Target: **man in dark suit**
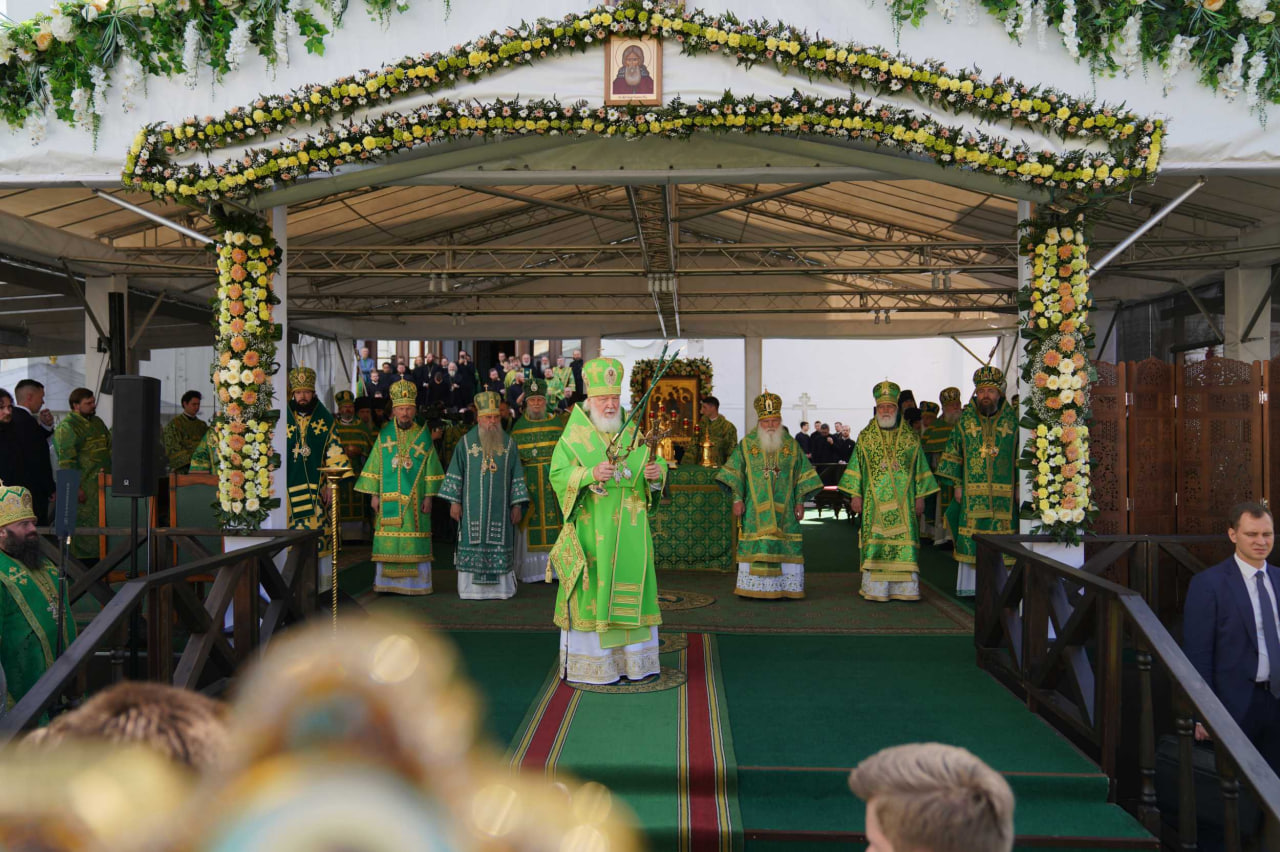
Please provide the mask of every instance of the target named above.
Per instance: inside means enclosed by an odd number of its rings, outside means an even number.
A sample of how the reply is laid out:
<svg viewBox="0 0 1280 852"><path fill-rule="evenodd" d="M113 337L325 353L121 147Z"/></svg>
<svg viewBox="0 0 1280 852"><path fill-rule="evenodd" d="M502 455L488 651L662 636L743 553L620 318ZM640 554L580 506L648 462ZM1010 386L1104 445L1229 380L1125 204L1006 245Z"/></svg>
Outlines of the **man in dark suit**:
<svg viewBox="0 0 1280 852"><path fill-rule="evenodd" d="M1273 769L1280 768L1280 614L1277 610L1277 592L1280 588L1280 570L1266 562L1274 543L1274 523L1270 510L1258 503L1241 503L1231 510L1228 534L1237 549L1231 558L1196 575L1189 585L1184 609L1183 646L1188 658ZM1208 739L1209 733L1198 723L1194 732L1197 740Z"/></svg>
<svg viewBox="0 0 1280 852"><path fill-rule="evenodd" d="M44 409L44 385L34 379L23 379L15 387L11 426L14 446L17 454L17 475L10 484L25 487L32 496L37 526L47 526L52 520L51 503L54 494L54 482L49 440L52 434L53 421L52 414Z"/></svg>

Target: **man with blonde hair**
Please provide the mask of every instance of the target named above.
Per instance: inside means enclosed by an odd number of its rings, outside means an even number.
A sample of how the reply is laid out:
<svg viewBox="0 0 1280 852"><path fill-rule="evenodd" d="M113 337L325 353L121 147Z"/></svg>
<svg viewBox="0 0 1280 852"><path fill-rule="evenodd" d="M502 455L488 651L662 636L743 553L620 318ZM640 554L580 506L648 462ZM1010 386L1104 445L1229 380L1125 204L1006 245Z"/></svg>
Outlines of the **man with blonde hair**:
<svg viewBox="0 0 1280 852"><path fill-rule="evenodd" d="M1014 796L1006 780L968 750L938 743L918 743L887 748L862 761L850 774L849 783L852 792L865 802L867 852L1010 852L1014 841Z"/></svg>

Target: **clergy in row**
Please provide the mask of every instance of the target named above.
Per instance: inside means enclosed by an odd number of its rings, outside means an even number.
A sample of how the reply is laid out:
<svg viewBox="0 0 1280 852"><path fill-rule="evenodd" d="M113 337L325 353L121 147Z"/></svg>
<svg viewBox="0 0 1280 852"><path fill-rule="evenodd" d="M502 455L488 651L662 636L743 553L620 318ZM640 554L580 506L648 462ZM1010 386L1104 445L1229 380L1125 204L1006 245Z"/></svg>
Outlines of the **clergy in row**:
<svg viewBox="0 0 1280 852"><path fill-rule="evenodd" d="M188 474L193 453L201 446L209 426L198 417L203 397L198 391L188 390L181 398L181 410L166 426L163 433L163 442L167 457L171 473Z"/></svg>
<svg viewBox="0 0 1280 852"><path fill-rule="evenodd" d="M0 484L0 701L0 710L8 710L30 690L53 663L60 649L65 650L75 638L76 630L69 602L64 605L62 641L58 642L58 574L53 562L41 555L33 498L26 488Z"/></svg>
<svg viewBox="0 0 1280 852"><path fill-rule="evenodd" d="M74 469L80 471L80 484L78 489L76 527L80 529L100 526L98 473L110 470L111 454L111 433L102 419L96 415L97 402L92 390L81 387L73 390L69 396L70 412L55 428L52 438L59 469ZM81 560L97 560L101 555L99 536L79 534L72 538L71 554Z"/></svg>
<svg viewBox="0 0 1280 852"><path fill-rule="evenodd" d="M287 522L289 529L326 530L327 513L330 496L321 469L325 467L349 467L349 462L335 433L333 416L315 393L316 372L308 367L298 367L288 373L290 395L286 426ZM324 593L332 587L331 560L329 536L321 535L317 590ZM239 437L233 434L227 439L227 443Z"/></svg>
<svg viewBox="0 0 1280 852"><path fill-rule="evenodd" d="M957 596L974 596L976 592L976 548L973 538L974 533L1007 534L1014 532L1017 465L1018 417L1014 406L1005 399L1003 372L992 366L984 366L974 373L975 395L961 413L938 465L938 475L953 489L956 505L952 509L956 530L954 555L957 563Z"/></svg>
<svg viewBox="0 0 1280 852"><path fill-rule="evenodd" d="M648 447L636 439L637 422L624 420L620 399L623 380L623 365L615 359L600 358L587 362L582 369L587 399L582 406L575 405L552 458L551 481L566 519L549 560L559 582L552 621L561 629L560 670L564 680L595 684L642 680L660 672L657 627L661 624L649 514L658 504L667 472L665 459L650 459Z"/></svg>
<svg viewBox="0 0 1280 852"><path fill-rule="evenodd" d="M800 521L804 518L804 500L822 488L821 480L794 438L782 428L782 402L780 396L766 392L753 401L759 424L734 449L715 479L731 493L733 514L740 522L737 551L738 572L735 593L743 597L771 599L804 598L804 559Z"/></svg>
<svg viewBox="0 0 1280 852"><path fill-rule="evenodd" d="M929 407L935 404L927 401L922 407L925 419L921 441L931 468L936 477L942 454L945 450L951 434L959 420L962 405L960 389L950 386L940 392L941 410L939 414L935 405L931 420ZM952 538L950 527L946 520L946 514L953 498L952 489L945 487L941 487L926 514L924 534L932 537L935 546L947 546Z"/></svg>
<svg viewBox="0 0 1280 852"><path fill-rule="evenodd" d="M334 426L334 432L356 476L360 474L378 436L378 431L357 416L355 396L350 390L340 390L335 395L335 404L337 416ZM365 538L365 524L368 517L369 498L355 490L355 478L347 478L340 481L338 491L338 517L343 542Z"/></svg>
<svg viewBox="0 0 1280 852"><path fill-rule="evenodd" d="M393 384L389 391L392 407L392 418L381 430L355 484L355 491L370 495L371 506L375 514L372 555L376 565L374 592L406 595L432 594L432 555L431 502L442 486L444 475L428 428L415 422L417 385L403 380Z"/></svg>
<svg viewBox="0 0 1280 852"><path fill-rule="evenodd" d="M514 596L516 589L514 566L515 530L529 501L525 477L516 446L509 435L502 429L499 393L483 392L476 395L477 424L455 447L439 496L451 503L450 514L459 526L455 558L459 597L472 600L505 599Z"/></svg>
<svg viewBox="0 0 1280 852"><path fill-rule="evenodd" d="M900 387L885 380L874 387L875 415L858 436L855 453L839 482L838 489L849 496L852 510L862 515L860 534L861 595L869 601L920 600L918 569L919 539L918 518L924 511L924 498L939 490L918 437L912 429L903 425L898 403Z"/></svg>
<svg viewBox="0 0 1280 852"><path fill-rule="evenodd" d="M517 447L524 474L530 503L516 534L515 564L518 580L522 582L548 582L548 556L558 536L563 520L559 505L550 481L550 466L554 450L567 420L567 414L548 414L550 387L545 379L533 379L527 383L525 394L525 412L513 425L510 435Z"/></svg>

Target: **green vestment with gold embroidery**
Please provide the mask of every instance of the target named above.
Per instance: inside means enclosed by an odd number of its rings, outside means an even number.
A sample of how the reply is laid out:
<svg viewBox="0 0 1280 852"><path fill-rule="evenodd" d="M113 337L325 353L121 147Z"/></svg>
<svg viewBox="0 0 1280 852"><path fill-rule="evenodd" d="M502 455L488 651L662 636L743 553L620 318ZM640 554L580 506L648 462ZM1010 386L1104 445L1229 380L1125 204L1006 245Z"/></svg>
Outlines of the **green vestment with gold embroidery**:
<svg viewBox="0 0 1280 852"><path fill-rule="evenodd" d="M1018 419L1014 406L1002 400L999 410L988 418L977 411L975 401L966 405L941 457L937 473L952 486L963 486L954 554L957 561L971 564L976 561L976 549L972 536L976 533L1011 533L1015 531L1015 487L1017 468Z"/></svg>
<svg viewBox="0 0 1280 852"><path fill-rule="evenodd" d="M661 624L649 516L659 500L667 472L665 459L655 459L662 470L662 480L652 484L643 478L649 449L642 443L617 465L618 475L604 484L604 496L591 490L596 465L606 460L606 450L613 436L597 431L582 405L575 405L552 458L550 478L566 520L548 561L559 580L553 622L562 629L597 633L604 649L650 639L650 628ZM630 445L636 427L631 423L616 445L623 450Z"/></svg>
<svg viewBox="0 0 1280 852"><path fill-rule="evenodd" d="M572 368L567 366L563 367L556 367L552 368L552 377L559 382L561 393L561 398L565 397L576 390Z"/></svg>
<svg viewBox="0 0 1280 852"><path fill-rule="evenodd" d="M795 507L802 504L807 496L822 489L822 482L795 440L790 435L783 435L780 449L775 453L766 453L760 445L757 430L753 430L734 449L728 460L716 477L716 481L728 488L733 500L745 503L738 540L737 561L750 564L752 573L768 576L781 575L781 563L804 564L800 522L795 517Z"/></svg>
<svg viewBox="0 0 1280 852"><path fill-rule="evenodd" d="M335 421L334 432L346 455L354 473L358 476L362 471L377 436L368 425L356 418L348 423L339 419ZM340 481L338 492L340 522L362 522L366 515L366 500L354 490L355 478L349 478Z"/></svg>
<svg viewBox="0 0 1280 852"><path fill-rule="evenodd" d="M458 572L471 574L473 583L484 585L497 584L503 575L513 569L514 529L510 516L512 507L529 502L525 476L515 444L505 432L500 433L503 447L498 455L490 457L482 449L478 427L474 427L457 445L439 494L449 502L462 504L463 509L455 555L455 568Z"/></svg>
<svg viewBox="0 0 1280 852"><path fill-rule="evenodd" d="M705 435L711 435L712 460L715 465L723 465L731 455L738 442L737 428L723 416L719 416L713 421L704 419L700 422L696 439L698 452L701 452L701 446Z"/></svg>
<svg viewBox="0 0 1280 852"><path fill-rule="evenodd" d="M510 434L517 447L524 472L530 503L521 526L527 533L528 550L532 552L549 552L558 537L563 521L562 513L550 480L550 467L554 450L567 421L567 417L559 415L541 420L532 420L526 415L515 422Z"/></svg>
<svg viewBox="0 0 1280 852"><path fill-rule="evenodd" d="M103 420L95 415L87 417L72 411L54 430L53 441L60 469L75 469L81 472L80 488L86 498L77 504L77 528L99 527L99 498L98 473L109 467L111 454L111 435ZM79 535L72 537L71 554L80 559L92 559L101 556L98 536Z"/></svg>
<svg viewBox="0 0 1280 852"><path fill-rule="evenodd" d="M288 492L286 501L289 529L325 529L327 513L321 499L321 491L326 485L320 469L327 466L349 467L349 463L334 430L334 419L325 406L317 401L310 415L295 411L292 405L288 405L287 446L286 459ZM328 553L327 536L321 536L321 553Z"/></svg>
<svg viewBox="0 0 1280 852"><path fill-rule="evenodd" d="M4 699L6 709L10 708L28 692L53 663L57 649L57 570L50 560L42 560L40 571L33 571L7 554L0 552L0 664L6 683ZM64 612L63 650L70 646L76 635L75 623L68 603Z"/></svg>
<svg viewBox="0 0 1280 852"><path fill-rule="evenodd" d="M855 453L839 482L838 489L849 496L863 498L862 521L860 532L861 571L872 574L874 580L886 582L911 582L918 569L919 535L914 501L939 491L918 438L910 428L901 424L891 429L882 429L874 419L858 435Z"/></svg>
<svg viewBox="0 0 1280 852"><path fill-rule="evenodd" d="M939 417L931 426L926 429L921 437L921 443L936 478L942 455L956 426ZM945 487L940 483L936 511L933 515L934 522L944 524L946 511L953 499L953 489Z"/></svg>
<svg viewBox="0 0 1280 852"><path fill-rule="evenodd" d="M383 574L388 577L418 576L417 564L432 560L431 513L420 511L423 498L436 496L445 477L428 429L416 424L402 430L393 420L384 426L354 486L356 492L379 496L380 504L375 520L372 560L386 563L405 563L406 568L383 567Z"/></svg>
<svg viewBox="0 0 1280 852"><path fill-rule="evenodd" d="M166 426L163 433L163 441L170 471L176 473L187 473L192 460L193 453L199 448L209 427L204 421L188 416L183 412L179 412Z"/></svg>
<svg viewBox="0 0 1280 852"><path fill-rule="evenodd" d="M205 434L199 445L191 455L189 473L193 474L200 473L218 475L218 457L216 444L217 438L215 430L210 428Z"/></svg>

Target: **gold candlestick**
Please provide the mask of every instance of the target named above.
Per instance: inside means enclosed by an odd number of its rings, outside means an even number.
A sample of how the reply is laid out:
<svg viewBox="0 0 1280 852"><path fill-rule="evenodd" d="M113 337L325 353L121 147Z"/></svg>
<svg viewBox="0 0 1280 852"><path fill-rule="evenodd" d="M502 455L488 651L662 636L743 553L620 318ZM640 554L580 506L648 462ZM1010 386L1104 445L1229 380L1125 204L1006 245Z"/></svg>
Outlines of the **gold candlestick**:
<svg viewBox="0 0 1280 852"><path fill-rule="evenodd" d="M701 466L709 468L714 468L719 466L712 457L713 449L712 441L708 430L704 434L704 438L701 447L703 456Z"/></svg>
<svg viewBox="0 0 1280 852"><path fill-rule="evenodd" d="M331 466L320 468L320 472L326 479L329 487L330 497L331 573L331 606L333 630L336 636L338 616L338 553L340 545L340 533L338 488L341 481L354 475L349 467Z"/></svg>

